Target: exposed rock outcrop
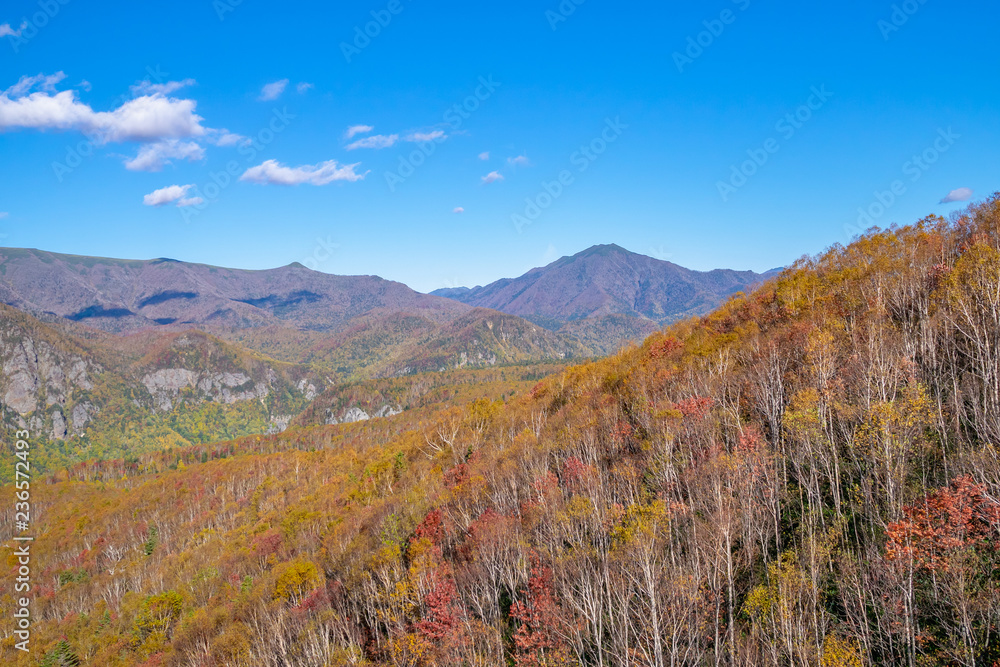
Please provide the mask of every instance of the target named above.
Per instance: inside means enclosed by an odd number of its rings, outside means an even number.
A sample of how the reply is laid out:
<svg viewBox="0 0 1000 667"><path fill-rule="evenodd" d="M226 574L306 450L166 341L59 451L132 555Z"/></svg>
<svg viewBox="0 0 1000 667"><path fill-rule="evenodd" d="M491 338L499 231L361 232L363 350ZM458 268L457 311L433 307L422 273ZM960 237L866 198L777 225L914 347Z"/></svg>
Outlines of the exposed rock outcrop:
<svg viewBox="0 0 1000 667"><path fill-rule="evenodd" d="M262 399L269 396L270 388L263 382L254 383L250 377L242 373L225 372L221 373L201 373L183 368L165 368L145 375L141 381L152 397L157 410L170 411L176 400L184 389L195 389L199 394L199 398L229 404L247 400Z"/></svg>
<svg viewBox="0 0 1000 667"><path fill-rule="evenodd" d="M363 409L357 406L350 407L339 416L328 411L327 424L343 424L364 421L374 418L383 418L393 416L402 413L402 407L398 406L384 405L377 410L370 414Z"/></svg>

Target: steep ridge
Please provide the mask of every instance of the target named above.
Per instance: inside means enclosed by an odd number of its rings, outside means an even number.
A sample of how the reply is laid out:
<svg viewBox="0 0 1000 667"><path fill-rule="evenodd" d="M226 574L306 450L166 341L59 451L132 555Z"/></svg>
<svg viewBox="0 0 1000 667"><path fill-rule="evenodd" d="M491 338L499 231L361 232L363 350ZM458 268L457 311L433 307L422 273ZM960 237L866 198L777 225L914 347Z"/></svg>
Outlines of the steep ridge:
<svg viewBox="0 0 1000 667"><path fill-rule="evenodd" d="M143 260L124 260L59 254L31 249L0 248L0 301L39 316L49 314L108 331L128 331L153 326L184 325L244 328L280 324L306 329L335 332L343 329L355 318L369 314L406 312L437 322L447 321L470 310L452 301L415 292L404 285L373 276L339 276L312 271L298 264L262 271L230 269L167 259Z"/></svg>
<svg viewBox="0 0 1000 667"><path fill-rule="evenodd" d="M707 312L733 293L751 288L773 273L759 274L749 271L718 270L703 272L689 270L672 263L628 251L616 245L599 245L533 270L518 278L500 280L483 287L438 289L433 294L477 306L521 316L555 331L571 331L587 343L603 343L604 348L613 347L625 340L641 338L664 325L682 318Z"/></svg>

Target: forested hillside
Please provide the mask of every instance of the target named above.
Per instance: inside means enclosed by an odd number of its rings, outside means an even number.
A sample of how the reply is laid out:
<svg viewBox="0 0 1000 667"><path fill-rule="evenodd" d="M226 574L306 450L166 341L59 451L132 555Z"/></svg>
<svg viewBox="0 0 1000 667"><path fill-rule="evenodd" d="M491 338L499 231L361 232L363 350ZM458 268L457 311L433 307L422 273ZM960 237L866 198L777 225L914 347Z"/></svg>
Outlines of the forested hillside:
<svg viewBox="0 0 1000 667"><path fill-rule="evenodd" d="M309 333L267 328L243 332L249 340L229 341L203 331L154 329L122 335L100 331L56 317L47 322L0 303L0 424L8 433L26 427L33 435L33 463L36 473L47 473L90 459L132 459L139 454L282 430L308 412L319 423L380 417L412 407L428 408L445 403L458 405L483 396L499 396L566 365L541 361L564 356L566 348L554 335L519 318L477 308L445 325L420 330L402 345L386 328L358 325L343 337L312 339L313 348L297 345L296 336L310 340ZM346 396L339 414L317 415L312 403L327 387L334 393L352 385L368 396L358 404ZM267 350L303 356L304 363L277 360L253 348L268 339L276 345ZM13 480L13 466L0 466L0 484ZM334 357L343 376L330 368ZM345 413L355 407L362 412Z"/></svg>
<svg viewBox="0 0 1000 667"><path fill-rule="evenodd" d="M373 422L295 427L283 433L141 456L137 461L82 465L33 486L34 655L13 650L13 618L0 616L0 662L19 664L154 665L387 665L411 666L696 665L993 665L1000 660L1000 458L1000 195L950 220L931 217L904 228L870 232L855 242L796 264L752 294L736 296L710 315L680 323L608 359L559 371L527 391L480 399L407 422L402 414ZM9 556L0 583L0 605L10 610L17 561ZM4 534L14 533L9 511L2 516Z"/></svg>
<svg viewBox="0 0 1000 667"><path fill-rule="evenodd" d="M571 336L590 348L606 354L616 352L623 342L640 340L663 326L688 317L709 312L734 293L754 287L780 270L771 270L764 274L724 269L694 271L669 262L632 252L613 244L594 246L571 256L561 258L543 267L534 268L518 278L500 280L485 286L471 288L445 288L431 293L468 304L521 316L549 329Z"/></svg>

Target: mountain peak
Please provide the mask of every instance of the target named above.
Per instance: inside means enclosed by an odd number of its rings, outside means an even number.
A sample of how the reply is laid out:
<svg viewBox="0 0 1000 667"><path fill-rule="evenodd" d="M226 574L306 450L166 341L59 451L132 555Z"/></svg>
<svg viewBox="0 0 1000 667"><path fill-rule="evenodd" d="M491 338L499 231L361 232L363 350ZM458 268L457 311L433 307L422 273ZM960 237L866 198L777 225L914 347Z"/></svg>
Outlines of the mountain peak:
<svg viewBox="0 0 1000 667"><path fill-rule="evenodd" d="M616 254L636 254L627 250L616 244L600 244L592 246L572 256L574 257L605 256Z"/></svg>
<svg viewBox="0 0 1000 667"><path fill-rule="evenodd" d="M499 280L484 287L440 290L433 294L454 299L473 306L484 307L523 317L550 329L578 335L610 351L635 334L645 334L676 320L708 312L734 293L746 290L761 280L761 275L748 271L718 270L703 272L686 269L675 264L630 251L614 243L595 245L571 256L563 257L543 267L535 268L518 278Z"/></svg>

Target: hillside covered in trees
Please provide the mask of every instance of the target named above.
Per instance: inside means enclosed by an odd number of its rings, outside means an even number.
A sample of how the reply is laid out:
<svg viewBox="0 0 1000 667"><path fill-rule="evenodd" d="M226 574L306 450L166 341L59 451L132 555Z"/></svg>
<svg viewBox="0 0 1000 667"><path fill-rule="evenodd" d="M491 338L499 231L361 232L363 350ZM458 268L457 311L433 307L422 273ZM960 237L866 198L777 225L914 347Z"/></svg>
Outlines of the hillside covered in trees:
<svg viewBox="0 0 1000 667"><path fill-rule="evenodd" d="M87 462L33 483L33 655L15 651L11 616L0 617L2 664L184 665L604 666L751 665L994 665L1000 661L1000 259L1000 195L950 220L932 217L907 227L868 233L849 245L797 263L750 295L738 295L710 315L679 323L612 357L556 372L527 391L471 401L401 422L406 414L364 423L300 425L278 434L142 455L131 461ZM0 605L10 610L17 562L9 555L0 579ZM2 516L4 534L14 533L9 511Z"/></svg>

